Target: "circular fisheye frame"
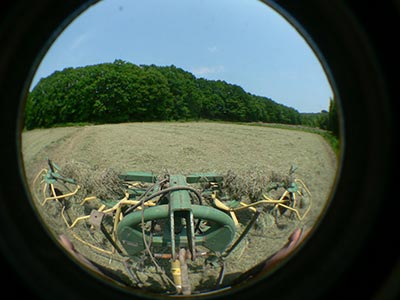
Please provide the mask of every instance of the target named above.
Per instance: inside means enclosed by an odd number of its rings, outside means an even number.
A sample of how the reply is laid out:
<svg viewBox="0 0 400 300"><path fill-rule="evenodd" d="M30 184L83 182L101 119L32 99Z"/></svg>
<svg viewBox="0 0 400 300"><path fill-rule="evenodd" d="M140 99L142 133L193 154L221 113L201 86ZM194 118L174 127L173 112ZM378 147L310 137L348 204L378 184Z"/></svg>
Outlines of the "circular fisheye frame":
<svg viewBox="0 0 400 300"><path fill-rule="evenodd" d="M385 217L383 200L388 199L392 155L392 133L390 114L391 85L390 68L383 64L392 52L378 47L380 39L368 25L370 13L334 0L327 6L316 1L305 4L294 4L290 1L276 1L267 3L288 19L309 42L324 66L338 101L341 120L341 164L329 206L310 231L298 227L291 231L285 242L258 264L242 272L228 285L224 285L226 274L225 258L240 253L245 236L263 213L256 204L223 199L226 178L217 174L207 173L183 175L175 173L161 177L149 172L123 172L116 174L124 187L124 194L117 203L95 203L96 198L88 196L74 206L68 200L82 190L83 184L54 161L47 159L45 167L32 178L38 189L32 189L26 179L28 175L22 152L23 110L31 79L40 59L61 31L77 16L95 2L72 2L57 4L43 0L31 5L21 1L5 2L0 21L0 40L4 46L0 51L0 85L2 92L1 121L4 145L1 149L4 159L4 173L0 190L1 204L1 248L7 272L19 286L18 293L26 286L30 295L43 298L88 299L192 297L230 297L239 299L267 296L276 299L329 299L354 290L365 298L377 297L381 299L393 297L399 290L390 275L397 270L392 268L399 257L395 247L380 234L393 226L393 219ZM283 181L283 193L275 198L265 196L262 201L274 204L276 210L301 220L308 213L307 196L311 194L304 180L293 178L294 166ZM217 267L216 293L211 289L196 295L189 283L190 261L204 259L209 265ZM128 284L130 276L137 277L142 274L128 274L134 270L146 268L150 261L155 274L146 278L159 285L156 276L175 288L174 292L164 294L146 291L139 283L135 288ZM70 229L85 223L87 236L79 236L71 229L57 235L51 234L53 223L38 211L45 206L50 214L61 216L61 221ZM105 267L101 261L111 263L122 252L118 262L126 268L128 275ZM76 241L99 253L97 261L89 258ZM245 212L248 222L239 233L236 227L240 214ZM394 10L383 9L374 11L393 17ZM168 277L162 263L163 258L168 264ZM383 247L385 251L383 256L376 257ZM88 204L81 213L77 209ZM147 257L139 257L139 253L147 253ZM97 247L106 243L110 248Z"/></svg>
<svg viewBox="0 0 400 300"><path fill-rule="evenodd" d="M126 3L104 2L91 7L72 22L51 45L34 76L23 111L24 129L21 135L23 165L33 207L47 230L75 260L99 276L131 291L167 296L216 294L221 291L228 292L252 283L253 279L272 274L298 248L313 229L329 203L330 195L340 163L340 135L336 102L320 63L304 40L290 24L264 4L239 2L230 4L231 15L218 13L219 3L194 1L171 11L167 11L148 26L144 34L139 27L126 32L135 37L133 44L126 44L127 53L142 52L159 62L166 59L164 52L173 47L178 54L172 67L140 64L143 55L128 56L112 46L127 41L112 37L127 22L133 25L152 16L156 2ZM256 81L262 72L271 80L279 73L284 77L283 88L278 89L283 98L289 86L303 110L310 106L327 108L318 113L300 113L293 108L277 103L266 97L251 95L238 85L251 89L247 81ZM192 64L212 65L215 55L224 60L223 65L230 72L220 72L217 77L232 81L232 73L238 80L236 85L220 80L213 80L212 68L195 68L189 72L180 68L189 58ZM193 12L204 15L200 21L190 23L193 40L182 42L181 30ZM101 24L106 17L111 23L104 34L94 36L90 28L102 31ZM284 54L273 49L265 56L270 43L283 50L291 45L294 49ZM106 63L108 53L113 51L126 58ZM92 64L91 48L105 48L97 53L99 64ZM172 18L176 24L166 32L160 32L160 24L167 24ZM146 43L149 35L155 40L164 35L169 43ZM253 54L237 64L234 58L246 51ZM208 55L201 57L202 45L207 42L215 46L207 48ZM243 47L241 35L235 38L240 27L249 45ZM310 70L306 77L303 67L295 67L288 63L290 59ZM303 95L309 88L319 95L313 99ZM263 79L256 90L269 89ZM272 60L280 70L269 70ZM221 56L218 52L225 48L233 48ZM259 40L259 36L269 37L263 44ZM270 33L265 31L269 24L274 24ZM173 8L177 2L170 0L168 6ZM282 78L278 77L275 85L282 85ZM188 113L197 121L186 120ZM313 78L311 85L303 77ZM243 73L243 64L250 70ZM187 57L181 60L182 53L187 53ZM289 80L287 73L297 80ZM118 152L115 145L123 145ZM141 19L132 21L132 15ZM230 38L221 38L222 33Z"/></svg>

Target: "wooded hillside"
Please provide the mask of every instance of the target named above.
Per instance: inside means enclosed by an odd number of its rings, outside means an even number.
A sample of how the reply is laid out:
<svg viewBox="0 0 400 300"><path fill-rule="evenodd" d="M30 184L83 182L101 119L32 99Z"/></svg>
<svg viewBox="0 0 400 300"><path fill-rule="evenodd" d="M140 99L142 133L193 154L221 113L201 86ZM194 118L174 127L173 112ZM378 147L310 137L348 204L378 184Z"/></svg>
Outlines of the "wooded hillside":
<svg viewBox="0 0 400 300"><path fill-rule="evenodd" d="M239 86L222 81L214 81L196 77L192 74L174 66L163 67L152 65L137 65L117 59L112 63L106 63L76 68L67 68L61 71L57 71L47 77L42 79L29 94L25 110L25 126L27 130L39 127L51 127L58 124L73 123L113 123L145 121L194 120L202 119L228 121L253 122L264 122L290 124L302 124L302 116L296 109L282 105L269 98L253 95L245 91Z"/></svg>

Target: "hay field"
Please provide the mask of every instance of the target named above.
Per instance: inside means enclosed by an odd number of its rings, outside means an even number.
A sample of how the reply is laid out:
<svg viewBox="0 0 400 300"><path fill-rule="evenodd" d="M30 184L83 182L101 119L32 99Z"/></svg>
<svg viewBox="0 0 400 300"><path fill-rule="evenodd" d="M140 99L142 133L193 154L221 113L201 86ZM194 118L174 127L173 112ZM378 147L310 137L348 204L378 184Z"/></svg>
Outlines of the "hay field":
<svg viewBox="0 0 400 300"><path fill-rule="evenodd" d="M260 225L251 232L241 248L227 263L226 280L231 280L277 251L286 243L288 238L295 228L300 227L307 229L314 226L327 204L338 166L334 153L321 136L301 131L266 127L207 122L171 123L133 123L45 129L38 129L22 133L22 152L26 177L29 185L40 170L45 166L48 157L62 167L72 160L99 169L110 168L118 172L127 171L145 171L163 175L166 171L172 174L185 174L205 172L214 172L222 174L232 171L246 179L253 174L269 177L273 173L286 174L292 165L296 166L296 177L302 179L307 185L312 194L313 203L312 208L306 218L300 221L290 217L273 223L267 216L260 220ZM78 250L90 259L114 271L127 276L120 260L99 255L71 238ZM65 224L57 217L58 209L47 207L38 207L38 213L54 235L68 234ZM205 289L214 279L215 273L194 267L193 272L193 289ZM147 286L151 290L164 289L154 281Z"/></svg>

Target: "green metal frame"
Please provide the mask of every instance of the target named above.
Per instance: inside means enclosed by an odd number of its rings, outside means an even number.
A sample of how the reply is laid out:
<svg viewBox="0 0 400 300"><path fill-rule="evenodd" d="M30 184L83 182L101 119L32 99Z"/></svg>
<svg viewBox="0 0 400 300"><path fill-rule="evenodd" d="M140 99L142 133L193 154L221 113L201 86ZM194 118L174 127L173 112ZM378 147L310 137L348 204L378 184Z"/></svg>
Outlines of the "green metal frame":
<svg viewBox="0 0 400 300"><path fill-rule="evenodd" d="M176 188L167 195L167 202L153 207L148 207L141 211L135 211L125 216L118 225L117 232L117 236L129 256L135 256L145 249L145 242L154 246L166 246L171 249L171 256L176 257L178 249L182 247L187 248L191 253L192 259L196 258L196 253L195 249L196 245L201 245L214 252L222 253L231 243L235 235L236 229L234 221L227 213L212 207L200 205L192 204L189 192L186 188L189 183L197 183L202 180L215 181L219 181L223 178L215 174L197 174L189 176L175 175L169 176L169 187ZM144 236L141 226L142 222L154 221L156 220L167 220L167 227L162 236L151 236L145 233ZM155 182L156 178L150 173L128 172L120 175L124 180L133 181ZM210 225L205 231L200 234L195 234L195 219L207 221Z"/></svg>
<svg viewBox="0 0 400 300"><path fill-rule="evenodd" d="M224 211L208 206L193 204L191 198L190 191L197 191L187 185L205 182L222 182L223 176L212 173L205 174L194 174L186 176L180 175L170 175L168 183L169 190L163 198L156 206L146 208L142 210L137 210L127 214L119 223L117 227L117 237L129 255L134 256L146 249L145 243L155 246L164 246L171 249L171 257L176 258L180 247L187 248L194 260L196 256L196 245L201 245L215 253L223 253L232 242L236 231L234 220ZM119 178L125 181L152 183L156 184L158 180L157 176L151 173L141 172L126 172L119 175ZM76 184L75 180L59 175L59 167L50 160L48 160L49 169L44 179L49 185L59 181ZM144 232L141 227L142 222L165 220L167 225L162 235L151 235ZM130 198L135 199L142 196L146 190L128 189ZM202 233L196 233L195 220L202 220L207 222L207 226L202 229ZM108 206L113 206L118 202L109 200L103 203ZM159 187L155 186L152 193L160 193Z"/></svg>

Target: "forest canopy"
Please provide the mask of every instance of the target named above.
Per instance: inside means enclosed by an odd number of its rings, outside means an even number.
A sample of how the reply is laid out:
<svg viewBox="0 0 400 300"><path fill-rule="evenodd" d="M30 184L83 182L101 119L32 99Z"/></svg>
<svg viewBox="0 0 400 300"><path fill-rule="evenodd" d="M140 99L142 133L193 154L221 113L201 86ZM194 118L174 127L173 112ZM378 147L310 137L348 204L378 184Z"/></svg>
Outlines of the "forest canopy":
<svg viewBox="0 0 400 300"><path fill-rule="evenodd" d="M196 77L190 73L174 66L137 65L121 60L116 60L112 63L107 63L75 68L67 68L61 71L57 71L45 78L41 79L28 96L25 109L25 129L30 129L51 127L59 124L74 123L91 123L95 124L150 121L198 120L202 119L241 122L260 122L290 124L304 124L319 127L321 114L314 118L304 117L295 109L278 103L269 98L250 94L237 85L231 84L220 80L214 81ZM325 117L323 122L327 122Z"/></svg>

